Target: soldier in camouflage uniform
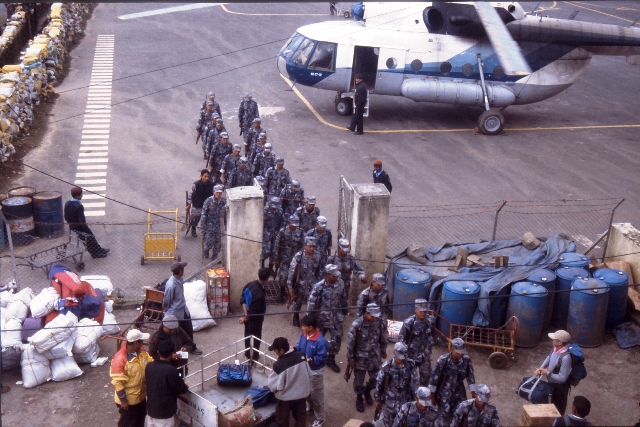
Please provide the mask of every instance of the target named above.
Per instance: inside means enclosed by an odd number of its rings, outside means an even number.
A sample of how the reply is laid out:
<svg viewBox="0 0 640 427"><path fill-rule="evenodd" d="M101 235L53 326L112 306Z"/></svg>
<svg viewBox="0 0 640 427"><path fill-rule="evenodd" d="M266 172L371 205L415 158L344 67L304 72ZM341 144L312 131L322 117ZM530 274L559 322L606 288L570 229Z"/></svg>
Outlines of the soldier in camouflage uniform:
<svg viewBox="0 0 640 427"><path fill-rule="evenodd" d="M415 314L404 320L403 325L399 333L399 340L405 343L409 349L408 360L415 364L420 375L420 385L425 387L429 385L429 381L431 374L431 353L436 320L434 315L428 312L426 299L415 299Z"/></svg>
<svg viewBox="0 0 640 427"><path fill-rule="evenodd" d="M328 263L325 267L325 279L315 284L309 295L307 308L308 314L313 314L317 316L318 322L318 327L323 337L329 332L327 366L337 373L341 371L335 361L335 357L340 351L343 334L343 324L344 316L341 310L336 310L337 307L342 307L346 305L346 301L344 298L344 286L340 278L341 274L337 266Z"/></svg>
<svg viewBox="0 0 640 427"><path fill-rule="evenodd" d="M232 153L225 156L222 162L222 166L220 170L220 177L223 183L229 188L232 172L236 168L241 157L240 155L241 147L239 144L234 144L232 149Z"/></svg>
<svg viewBox="0 0 640 427"><path fill-rule="evenodd" d="M408 402L402 405L393 423L393 427L444 427L444 421L442 416L438 407L431 402L431 391L426 387L418 387L417 394L415 402Z"/></svg>
<svg viewBox="0 0 640 427"><path fill-rule="evenodd" d="M348 334L347 343L347 355L349 368L354 370L354 390L357 396L356 401L356 411L364 412L363 395L369 405L373 404L371 392L375 387L377 376L383 359L387 357L386 350L388 339L386 324L381 318L381 311L378 305L374 303L367 304L365 313L355 319ZM368 372L369 379L365 387L365 377Z"/></svg>
<svg viewBox="0 0 640 427"><path fill-rule="evenodd" d="M207 102L211 102L212 108L213 111L217 113L220 118L222 116L219 103L215 101L215 93L213 92L209 92L206 97L202 104L202 109L206 109L205 108Z"/></svg>
<svg viewBox="0 0 640 427"><path fill-rule="evenodd" d="M406 357L408 350L404 343L399 342L394 345L394 358L384 363L379 372L376 381L376 386L374 396L376 408L382 406L383 423L385 427L392 427L394 420L402 405L407 402L414 399L419 385L419 377L416 369L410 362L406 361Z"/></svg>
<svg viewBox="0 0 640 427"><path fill-rule="evenodd" d="M249 149L248 155L248 159L251 166L252 166L252 170L256 170L254 168L257 155L264 153L264 148L267 143L267 136L266 132L261 132L258 137L257 143L251 145ZM273 147L271 147L271 154L275 156L275 152L273 151Z"/></svg>
<svg viewBox="0 0 640 427"><path fill-rule="evenodd" d="M263 209L263 242L261 262L261 268L264 267L264 261L269 259L269 268L273 270L274 260L274 243L277 235L285 223L285 221L283 213L279 206L280 201L278 197L272 197L270 200L269 205Z"/></svg>
<svg viewBox="0 0 640 427"><path fill-rule="evenodd" d="M327 219L323 216L317 216L315 227L307 232L307 236L316 238L317 245L316 250L320 256L321 264L326 265L328 257L331 253L332 241L332 235L331 230L327 228Z"/></svg>
<svg viewBox="0 0 640 427"><path fill-rule="evenodd" d="M380 306L382 311L382 317L386 324L387 317L383 310L389 302L388 291L386 287L386 281L385 276L379 273L373 275L371 284L368 288L363 290L360 294L357 301L357 316L360 316L365 311L365 307L370 303L373 302Z"/></svg>
<svg viewBox="0 0 640 427"><path fill-rule="evenodd" d="M204 153L204 158L207 158L206 134L207 128L211 122L211 117L213 113L213 103L209 101L205 103L205 108L200 110L200 115L196 129L202 140L202 146Z"/></svg>
<svg viewBox="0 0 640 427"><path fill-rule="evenodd" d="M297 253L302 250L304 242L304 233L299 227L299 220L297 216L293 215L288 217L288 226L283 227L276 236L274 247L274 265L278 272L277 277L280 287L280 297L283 302L286 297L286 286L289 269L293 256Z"/></svg>
<svg viewBox="0 0 640 427"><path fill-rule="evenodd" d="M327 262L337 265L342 274L342 279L345 286L345 298L348 302L349 292L351 285L352 275L358 276L362 283L366 283L366 276L364 270L357 261L354 256L349 254L350 248L350 242L346 239L339 239L337 252L333 255L329 257ZM358 315L361 316L364 311L365 303L362 310ZM373 300L369 302L379 302Z"/></svg>
<svg viewBox="0 0 640 427"><path fill-rule="evenodd" d="M267 177L266 175L269 168L272 168L275 164L275 159L274 154L270 143L266 143L263 152L256 155L254 167L254 177L259 175L264 177L266 183ZM267 191L268 193L268 187L266 187Z"/></svg>
<svg viewBox="0 0 640 427"><path fill-rule="evenodd" d="M223 185L216 185L214 188L214 195L209 197L205 200L199 225L199 228L203 230L203 241L204 258L209 258L209 250L211 250L211 259L215 260L221 249L221 216L225 215L226 205L226 199L222 197Z"/></svg>
<svg viewBox="0 0 640 427"><path fill-rule="evenodd" d="M304 190L300 187L300 183L298 179L294 179L281 191L280 197L282 202L283 210L286 215L294 215L299 207L303 206L305 201Z"/></svg>
<svg viewBox="0 0 640 427"><path fill-rule="evenodd" d="M305 233L314 228L317 220L318 216L320 216L320 210L316 206L316 197L311 195L307 197L307 200L305 206L301 206L296 210L296 214L300 219L301 227Z"/></svg>
<svg viewBox="0 0 640 427"><path fill-rule="evenodd" d="M306 237L303 250L295 254L291 262L287 279L287 285L289 293L289 299L286 306L287 310L293 303L293 326L300 327L299 314L302 304L306 301L312 286L320 280L321 275L319 257L315 252L316 242L314 238ZM300 265L299 271L295 272L298 265Z"/></svg>
<svg viewBox="0 0 640 427"><path fill-rule="evenodd" d="M464 342L461 338L454 338L451 343L452 351L439 357L433 370L430 380L429 388L434 396L434 403L437 403L442 411L447 425L451 420L452 414L460 402L466 399L466 393L463 381L466 378L472 397L476 398L476 389L474 371L472 362L467 353Z"/></svg>
<svg viewBox="0 0 640 427"><path fill-rule="evenodd" d="M272 167L267 170L265 178L269 195L278 197L290 182L289 171L284 168L284 157L278 156L275 161L275 167Z"/></svg>
<svg viewBox="0 0 640 427"><path fill-rule="evenodd" d="M241 128L245 144L248 143L247 139L249 135L249 131L251 127L252 123L254 119L259 117L259 112L257 103L252 99L252 95L250 93L246 93L243 100L240 104L238 112L239 127Z"/></svg>
<svg viewBox="0 0 640 427"><path fill-rule="evenodd" d="M264 195L264 202L265 206L268 200L268 197L266 189L266 183L264 177L263 177L259 175L255 177L255 179L258 183L260 185L260 189L261 189Z"/></svg>
<svg viewBox="0 0 640 427"><path fill-rule="evenodd" d="M259 142L259 135L265 131L261 126L261 120L258 116L258 118L253 119L251 128L249 129L245 145L245 155L249 154L250 150L255 149L255 147Z"/></svg>
<svg viewBox="0 0 640 427"><path fill-rule="evenodd" d="M237 165L231 173L229 184L229 188L233 188L241 186L253 186L253 176L248 166L247 158L243 156L239 160Z"/></svg>
<svg viewBox="0 0 640 427"><path fill-rule="evenodd" d="M211 173L211 178L214 184L222 182L220 179L223 162L226 156L232 154L233 148L232 144L229 141L229 137L227 132L222 132L220 135L220 142L216 144L212 147L208 163Z"/></svg>
<svg viewBox="0 0 640 427"><path fill-rule="evenodd" d="M474 399L465 400L458 405L453 415L451 427L500 427L500 421L497 410L494 404L490 402L490 388L486 385L480 384L477 389L477 397Z"/></svg>
<svg viewBox="0 0 640 427"><path fill-rule="evenodd" d="M222 119L218 118L216 113L214 113L211 118L211 123L206 129L206 150L207 158L210 158L212 149L214 146L220 142L220 133L227 132ZM202 138L205 140L205 137Z"/></svg>

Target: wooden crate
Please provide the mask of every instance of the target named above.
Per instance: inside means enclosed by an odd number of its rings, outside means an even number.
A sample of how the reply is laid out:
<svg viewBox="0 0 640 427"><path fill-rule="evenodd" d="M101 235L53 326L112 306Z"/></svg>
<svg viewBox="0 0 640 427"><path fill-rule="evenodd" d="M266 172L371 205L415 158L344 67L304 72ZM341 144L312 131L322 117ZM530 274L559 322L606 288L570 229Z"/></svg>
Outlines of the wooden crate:
<svg viewBox="0 0 640 427"><path fill-rule="evenodd" d="M554 404L540 404L538 405L524 405L519 426L551 426L555 420L561 416Z"/></svg>
<svg viewBox="0 0 640 427"><path fill-rule="evenodd" d="M365 422L358 419L351 419L342 427L358 427Z"/></svg>

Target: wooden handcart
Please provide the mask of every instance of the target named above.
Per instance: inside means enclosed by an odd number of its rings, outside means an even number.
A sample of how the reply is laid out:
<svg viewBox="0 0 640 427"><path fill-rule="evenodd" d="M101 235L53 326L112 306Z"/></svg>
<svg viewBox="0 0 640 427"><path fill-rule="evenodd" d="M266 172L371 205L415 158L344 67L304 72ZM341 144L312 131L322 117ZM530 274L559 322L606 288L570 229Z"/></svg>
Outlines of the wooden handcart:
<svg viewBox="0 0 640 427"><path fill-rule="evenodd" d="M148 231L144 234L143 243L143 254L140 261L141 265L144 265L145 261L152 260L174 260L181 261L181 257L177 255L178 237L178 207L174 210L162 210L156 211L148 210ZM151 232L152 225L151 220L152 215L158 214L173 214L175 217L175 234L170 232Z"/></svg>

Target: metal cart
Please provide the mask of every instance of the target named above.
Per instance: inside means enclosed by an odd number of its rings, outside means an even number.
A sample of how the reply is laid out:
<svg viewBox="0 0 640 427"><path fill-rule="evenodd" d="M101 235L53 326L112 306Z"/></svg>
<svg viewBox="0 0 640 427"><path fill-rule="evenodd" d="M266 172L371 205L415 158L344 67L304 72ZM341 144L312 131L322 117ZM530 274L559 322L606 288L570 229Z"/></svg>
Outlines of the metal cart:
<svg viewBox="0 0 640 427"><path fill-rule="evenodd" d="M82 271L85 266L83 259L83 254L86 250L86 243L82 240L77 232L69 230L69 241L61 245L23 257L32 268L40 268L48 275L52 265L63 260L72 260L77 271Z"/></svg>
<svg viewBox="0 0 640 427"><path fill-rule="evenodd" d="M178 235L178 207L174 210L162 210L156 211L148 210L148 231L144 234L143 243L143 254L140 261L141 265L144 265L145 261L152 260L174 260L181 261L181 257L177 255ZM151 232L151 216L158 214L173 214L175 217L175 233L165 232Z"/></svg>
<svg viewBox="0 0 640 427"><path fill-rule="evenodd" d="M445 338L449 350L451 350L451 341L456 338L462 338L466 345L488 348L492 349L492 353L489 357L489 363L492 368L497 369L504 369L507 365L509 359L515 362L515 337L518 320L515 315L508 319L506 323L499 328L492 328L452 324L438 313L431 312L439 320L438 324L447 324L449 332L446 334L438 329L436 329L441 336Z"/></svg>

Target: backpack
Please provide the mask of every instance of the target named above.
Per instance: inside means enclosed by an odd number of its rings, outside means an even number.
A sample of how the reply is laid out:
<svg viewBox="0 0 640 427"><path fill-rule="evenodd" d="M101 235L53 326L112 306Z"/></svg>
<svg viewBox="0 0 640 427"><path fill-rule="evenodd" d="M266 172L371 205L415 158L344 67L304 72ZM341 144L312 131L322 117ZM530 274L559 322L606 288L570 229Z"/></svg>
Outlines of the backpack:
<svg viewBox="0 0 640 427"><path fill-rule="evenodd" d="M570 374L567 380L568 384L573 387L577 386L581 380L587 377L587 373L586 368L584 365L585 357L581 349L577 344L569 343L567 348L569 349L568 354L570 354L572 365Z"/></svg>

